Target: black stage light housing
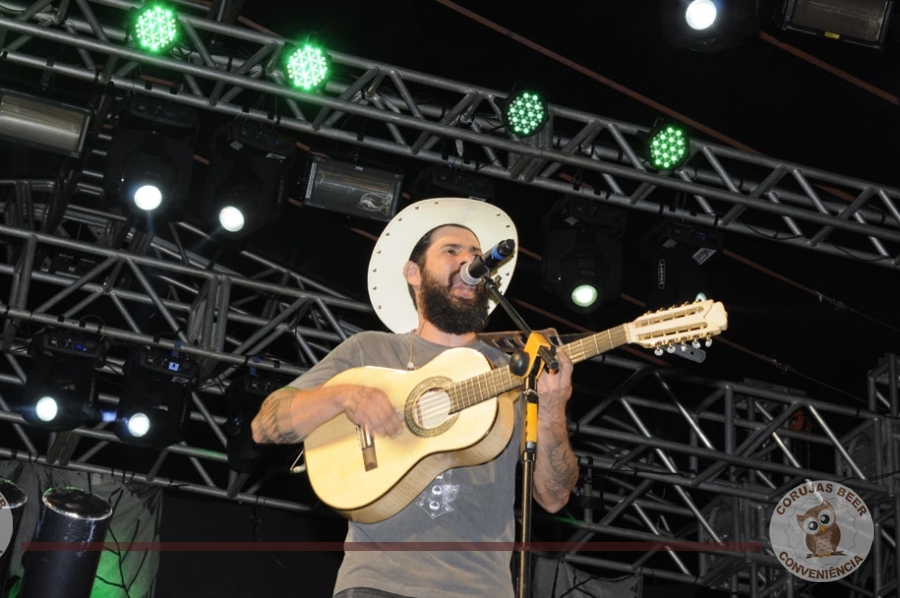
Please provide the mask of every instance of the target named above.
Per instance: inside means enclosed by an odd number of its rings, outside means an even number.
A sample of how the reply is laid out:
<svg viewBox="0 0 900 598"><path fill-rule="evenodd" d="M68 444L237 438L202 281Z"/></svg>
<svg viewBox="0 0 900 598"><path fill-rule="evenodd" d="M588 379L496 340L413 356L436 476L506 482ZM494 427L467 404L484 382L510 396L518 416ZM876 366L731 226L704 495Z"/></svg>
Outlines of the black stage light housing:
<svg viewBox="0 0 900 598"><path fill-rule="evenodd" d="M544 251L541 262L542 286L545 290L556 293L570 311L585 314L594 312L604 304L616 299L621 289L623 254L621 241L627 222L627 213L602 203L574 196L568 196L557 201L542 219L542 229L544 237Z"/></svg>
<svg viewBox="0 0 900 598"><path fill-rule="evenodd" d="M878 49L883 49L888 32L895 2L891 0L788 0L783 3L780 13L780 24L783 29L800 32Z"/></svg>
<svg viewBox="0 0 900 598"><path fill-rule="evenodd" d="M212 142L210 162L203 188L203 218L207 221L214 236L230 239L241 239L279 219L288 195L290 172L295 156L296 143L293 138L277 133L270 128L243 121L234 121L220 127ZM239 222L233 219L238 213L240 217Z"/></svg>
<svg viewBox="0 0 900 598"><path fill-rule="evenodd" d="M163 449L184 439L190 409L190 394L199 381L199 365L193 360L176 352L150 351L137 351L127 357L124 367L126 384L119 401L114 424L114 433L124 442Z"/></svg>
<svg viewBox="0 0 900 598"><path fill-rule="evenodd" d="M743 43L745 39L759 31L760 23L758 0L730 0L726 2L712 1L718 13L715 20L709 27L702 29L693 29L687 22L687 10L694 0L666 0L661 11L662 25L664 35L669 44L674 47L685 47L696 52L715 52L727 50Z"/></svg>
<svg viewBox="0 0 900 598"><path fill-rule="evenodd" d="M75 331L51 330L35 335L31 344L32 367L27 375L21 402L14 407L30 425L47 430L60 431L72 430L88 422L99 420L98 399L94 368L102 364L105 348L100 339Z"/></svg>
<svg viewBox="0 0 900 598"><path fill-rule="evenodd" d="M372 167L318 156L311 156L304 199L305 205L343 214L379 221L387 222L395 215L402 187L403 175Z"/></svg>
<svg viewBox="0 0 900 598"><path fill-rule="evenodd" d="M227 451L229 467L236 472L249 473L258 471L272 447L257 444L253 441L250 423L258 412L264 399L276 390L286 385L288 381L249 373L244 373L234 378L224 394L227 403L228 419L224 427L228 438Z"/></svg>

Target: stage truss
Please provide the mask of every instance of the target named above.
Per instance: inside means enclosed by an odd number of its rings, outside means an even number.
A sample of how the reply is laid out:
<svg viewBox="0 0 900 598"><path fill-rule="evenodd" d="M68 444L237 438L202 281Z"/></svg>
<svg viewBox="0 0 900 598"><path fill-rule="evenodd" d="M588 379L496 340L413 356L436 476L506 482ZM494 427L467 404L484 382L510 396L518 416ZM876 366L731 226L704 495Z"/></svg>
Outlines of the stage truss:
<svg viewBox="0 0 900 598"><path fill-rule="evenodd" d="M838 256L853 255L893 270L900 266L899 190L698 141L689 164L671 177L646 170L639 151L646 128L554 105L552 122L539 137L525 142L506 136L498 125L503 93L334 52L331 58L348 83L331 82L322 93L307 95L287 88L277 68L287 40L207 19L196 6L183 5L186 44L182 59L144 55L128 45L123 27L128 1L26 3L0 18L4 63L104 88L94 107L97 130L123 89L204 110L269 124L299 134L340 140L395 155L570 194L747 234L762 232L785 243ZM5 297L0 397L17 392L24 383L30 334L43 327L78 329L118 343L178 350L199 360L207 376L193 396L192 431L186 442L162 451L146 469L111 470L106 457L120 442L105 425L56 435L45 442L0 400L1 458L33 460L85 471L114 472L151 483L302 512L313 512L312 504L274 495L228 470L221 393L235 374L248 366L290 377L303 372L343 339L359 331L358 316L371 314L371 308L285 267L248 252L226 267L215 260L215 243L200 230L182 222L155 236L126 228L122 219L85 207L99 193L97 172L57 181L0 181L8 191L0 234L6 257L0 268ZM576 566L725 589L752 596L795 596L802 587L767 550L767 524L772 507L785 491L808 479L838 480L856 489L875 514L876 542L863 567L842 583L850 596L884 596L897 592L900 501L894 479L900 460L895 422L900 414L900 360L889 354L870 372L868 405L834 405L796 391L756 383L683 377L678 371L607 355L599 366L627 372L627 380L610 393L586 398L598 405L571 425L583 475L566 515L550 520L574 544L598 540L763 542L764 550L737 554L657 552L616 557L573 549L563 557ZM46 42L74 48L81 62L53 62L29 50ZM215 54L210 35L239 41L251 58ZM113 354L102 372L111 381L121 376L122 359ZM364 135L346 128L345 114L369 119ZM683 193L687 202L673 209L661 199L663 189ZM281 108L275 112L250 108L260 96ZM204 238L209 255L185 250ZM171 468L180 478L161 476L173 461L188 466ZM107 322L94 316L100 304L112 314ZM118 396L104 391L101 402L114 407ZM141 75L140 66L156 68L154 79Z"/></svg>
<svg viewBox="0 0 900 598"><path fill-rule="evenodd" d="M305 94L286 87L280 67L292 41L202 17L205 8L186 2L181 3L184 41L178 58L147 55L128 45L125 29L129 11L139 4L117 0L63 0L58 7L48 0L21 6L15 17L0 16L4 64L34 68L59 80L89 84L100 97L96 122L103 122L110 104L104 94L137 93L208 111L268 124L290 131L347 142L406 158L413 158L564 193L578 194L630 209L658 213L743 234L768 236L781 242L843 257L852 256L893 269L900 267L900 190L693 139L693 156L674 176L649 172L642 156L647 128L551 104L551 122L539 136L523 141L504 133L499 105L507 94L331 51L336 76L321 93ZM48 43L76 49L80 63L65 63L29 53L30 47ZM239 47L251 57L216 54L210 40L214 36L223 47ZM685 203L675 208L660 197L660 189L684 193ZM349 114L366 119L365 131L347 130ZM153 69L153 76L143 75L141 68ZM252 107L262 100L266 111Z"/></svg>

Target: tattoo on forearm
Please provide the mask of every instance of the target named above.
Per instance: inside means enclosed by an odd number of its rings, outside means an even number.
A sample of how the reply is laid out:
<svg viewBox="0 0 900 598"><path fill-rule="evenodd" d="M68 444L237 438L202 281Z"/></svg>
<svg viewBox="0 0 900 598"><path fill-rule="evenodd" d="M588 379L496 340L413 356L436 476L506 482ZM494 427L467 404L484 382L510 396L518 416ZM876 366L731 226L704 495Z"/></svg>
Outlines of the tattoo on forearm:
<svg viewBox="0 0 900 598"><path fill-rule="evenodd" d="M272 397L263 404L259 416L262 427L262 431L268 441L276 443L299 443L302 439L301 435L294 429L291 419L291 396L287 392Z"/></svg>
<svg viewBox="0 0 900 598"><path fill-rule="evenodd" d="M543 466L543 476L544 482L543 493L549 500L553 497L560 498L567 497L577 482L579 473L576 459L568 441L567 435L561 437L557 434L545 434L538 442L544 444L543 456L547 458Z"/></svg>

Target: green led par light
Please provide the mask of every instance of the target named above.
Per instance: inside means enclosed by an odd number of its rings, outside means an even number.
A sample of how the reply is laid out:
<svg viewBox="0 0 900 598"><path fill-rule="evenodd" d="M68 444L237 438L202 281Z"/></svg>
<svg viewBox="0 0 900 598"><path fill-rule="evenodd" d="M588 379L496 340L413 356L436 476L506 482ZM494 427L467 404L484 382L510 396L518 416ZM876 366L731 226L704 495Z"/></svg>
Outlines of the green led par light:
<svg viewBox="0 0 900 598"><path fill-rule="evenodd" d="M677 125L669 123L664 123L654 128L650 135L647 146L647 157L652 168L661 171L671 171L683 165L689 156L690 140L683 128Z"/></svg>
<svg viewBox="0 0 900 598"><path fill-rule="evenodd" d="M312 43L307 43L302 46L298 47L288 55L284 67L286 79L293 87L307 91L311 91L322 85L326 80L330 70L330 56L320 47Z"/></svg>
<svg viewBox="0 0 900 598"><path fill-rule="evenodd" d="M165 53L172 49L179 40L181 32L179 21L176 11L167 5L159 3L153 3L144 6L135 13L132 24L132 33L137 47L144 51L155 54Z"/></svg>
<svg viewBox="0 0 900 598"><path fill-rule="evenodd" d="M503 113L503 122L508 131L514 135L524 138L532 136L538 133L548 120L549 112L547 105L541 95L532 91L521 90L508 97Z"/></svg>

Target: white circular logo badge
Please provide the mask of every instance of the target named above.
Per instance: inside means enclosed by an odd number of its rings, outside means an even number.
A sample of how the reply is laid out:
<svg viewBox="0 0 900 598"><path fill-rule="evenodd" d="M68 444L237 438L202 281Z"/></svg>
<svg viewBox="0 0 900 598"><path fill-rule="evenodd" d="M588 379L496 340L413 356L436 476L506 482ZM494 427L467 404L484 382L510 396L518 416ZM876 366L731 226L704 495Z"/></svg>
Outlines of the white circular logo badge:
<svg viewBox="0 0 900 598"><path fill-rule="evenodd" d="M4 554L7 550L11 541L13 533L13 518L10 506L4 496L0 492L0 555Z"/></svg>
<svg viewBox="0 0 900 598"><path fill-rule="evenodd" d="M773 512L769 533L775 556L788 571L805 580L817 582L832 581L843 578L857 569L868 555L874 536L874 525L870 511L855 491L837 482L825 481L811 481L798 486L784 495Z"/></svg>

